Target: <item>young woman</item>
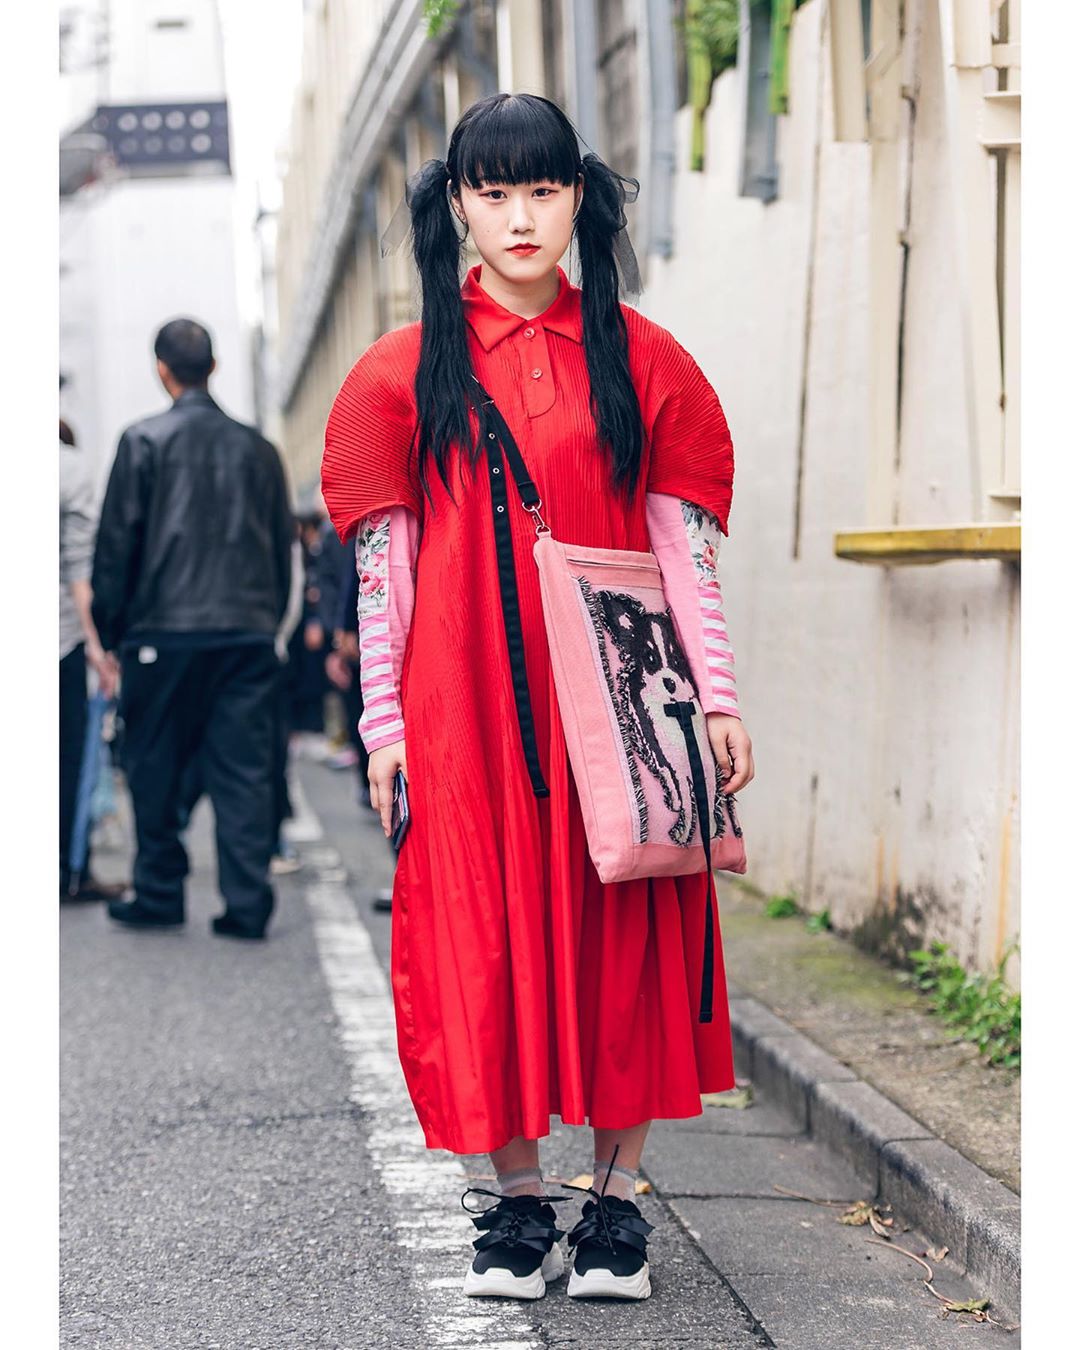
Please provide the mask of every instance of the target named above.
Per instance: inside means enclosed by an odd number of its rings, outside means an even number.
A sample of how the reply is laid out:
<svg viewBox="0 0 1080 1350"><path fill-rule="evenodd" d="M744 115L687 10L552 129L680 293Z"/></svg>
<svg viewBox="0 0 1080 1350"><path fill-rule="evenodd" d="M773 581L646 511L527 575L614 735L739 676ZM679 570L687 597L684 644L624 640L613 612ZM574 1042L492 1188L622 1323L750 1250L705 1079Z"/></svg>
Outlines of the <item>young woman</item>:
<svg viewBox="0 0 1080 1350"><path fill-rule="evenodd" d="M323 494L340 537L357 536L362 687L372 800L389 832L394 777L406 775L412 822L400 853L393 899L392 977L401 1061L428 1147L490 1155L499 1182L499 1202L482 1213L466 1293L536 1298L563 1268L555 1211L544 1191L537 1147L552 1115L593 1126L595 1183L571 1236L570 1295L648 1296L647 1225L634 1201L636 1175L651 1120L699 1115L701 1093L729 1089L734 1083L722 958L715 961L713 1022L697 1021L705 931L706 874L602 885L590 860L551 674L528 516L513 511L513 547L536 743L549 796L534 796L523 753L500 601L490 493L473 406L476 379L497 403L542 494L546 519L557 539L587 546L654 551L706 713L710 742L732 794L754 776L750 741L740 720L715 562L732 495L733 454L724 412L696 363L668 332L619 302L616 251L624 225L622 181L596 155L581 155L572 125L555 105L537 96L499 94L470 106L453 132L446 160L427 163L409 187L414 249L423 289L422 321L382 336L350 371L328 417ZM582 288L571 286L558 263L576 238ZM459 262L467 234L482 258L461 284Z"/></svg>

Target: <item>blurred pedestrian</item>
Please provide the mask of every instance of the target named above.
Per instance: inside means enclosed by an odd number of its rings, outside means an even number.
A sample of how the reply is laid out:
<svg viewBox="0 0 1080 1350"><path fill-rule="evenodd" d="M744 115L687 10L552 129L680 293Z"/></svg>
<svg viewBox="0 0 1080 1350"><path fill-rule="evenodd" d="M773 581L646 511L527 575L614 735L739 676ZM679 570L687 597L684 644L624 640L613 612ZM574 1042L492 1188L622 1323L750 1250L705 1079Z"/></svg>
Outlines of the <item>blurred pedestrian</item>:
<svg viewBox="0 0 1080 1350"><path fill-rule="evenodd" d="M350 682L343 680L339 664L334 660L335 636L339 629L342 593L350 567L351 548L342 544L328 518L321 521L318 548L315 563L315 582L318 593L317 614L322 643L321 653L329 690L340 711L345 742L329 753L324 761L327 767L337 770L356 769L363 752L356 726L359 715L354 708L360 697L358 688L353 692ZM366 776L366 755L363 756Z"/></svg>
<svg viewBox="0 0 1080 1350"><path fill-rule="evenodd" d="M285 875L299 870L301 863L298 852L283 830L284 822L293 816L288 783L289 740L290 644L302 618L304 605L305 569L299 527L296 523L290 553L290 588L286 610L275 638L275 653L279 662L275 696L274 763L274 832L275 846L271 861L271 875Z"/></svg>
<svg viewBox="0 0 1080 1350"><path fill-rule="evenodd" d="M60 897L66 900L98 900L118 898L124 891L124 884L108 884L95 880L89 872L89 840L84 842L84 858L77 877L71 874L72 837L87 728L87 666L96 673L101 694L107 699L114 697L118 676L116 659L104 651L91 615L91 575L96 519L92 473L68 423L59 420L60 493L59 540L60 733Z"/></svg>
<svg viewBox="0 0 1080 1350"><path fill-rule="evenodd" d="M326 753L325 739L324 698L328 687L324 664L325 633L319 618L318 560L320 548L321 516L310 513L299 517L305 576L300 620L289 641L289 694L290 742L294 752L321 759Z"/></svg>
<svg viewBox="0 0 1080 1350"><path fill-rule="evenodd" d="M215 812L219 884L226 911L213 919L213 932L229 937L262 938L274 904L268 873L276 831L274 778L275 706L280 669L273 643L289 597L293 528L283 467L275 448L254 429L227 416L208 393L208 380L215 367L210 333L193 319L175 319L159 330L154 345L158 376L173 402L170 410L132 424L121 437L103 504L93 570L93 613L106 648L120 651L122 676L120 711L124 724L124 765L136 817L135 900L108 906L111 917L131 927L166 927L184 923L187 856L180 838L180 781L192 757L201 754L203 778Z"/></svg>
<svg viewBox="0 0 1080 1350"><path fill-rule="evenodd" d="M359 799L362 807L370 808L370 796L367 785L369 756L359 729L363 713L363 701L359 677L358 598L359 585L353 549L338 547L338 575L335 590L335 605L329 616L332 627L330 645L325 664L328 680L340 694L351 756L333 767L356 767L359 783Z"/></svg>

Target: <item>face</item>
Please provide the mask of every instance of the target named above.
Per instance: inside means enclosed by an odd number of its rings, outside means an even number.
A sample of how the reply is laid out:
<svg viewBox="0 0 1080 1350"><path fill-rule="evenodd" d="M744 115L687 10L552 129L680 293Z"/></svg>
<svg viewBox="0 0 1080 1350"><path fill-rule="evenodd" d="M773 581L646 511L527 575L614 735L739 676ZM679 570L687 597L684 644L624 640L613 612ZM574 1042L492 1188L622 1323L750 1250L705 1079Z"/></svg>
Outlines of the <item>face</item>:
<svg viewBox="0 0 1080 1350"><path fill-rule="evenodd" d="M567 186L548 180L524 184L506 185L484 183L476 190L462 183L460 198L454 198L454 210L468 228L485 265L512 285L533 282L551 273L569 246L573 230L573 221L582 191L581 184Z"/></svg>

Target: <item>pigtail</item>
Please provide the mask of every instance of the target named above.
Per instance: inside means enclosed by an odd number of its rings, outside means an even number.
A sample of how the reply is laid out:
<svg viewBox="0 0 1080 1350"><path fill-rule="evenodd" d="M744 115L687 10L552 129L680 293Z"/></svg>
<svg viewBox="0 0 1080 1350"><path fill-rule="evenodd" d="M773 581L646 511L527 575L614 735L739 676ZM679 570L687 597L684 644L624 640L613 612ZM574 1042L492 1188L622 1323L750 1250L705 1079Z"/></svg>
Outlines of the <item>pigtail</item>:
<svg viewBox="0 0 1080 1350"><path fill-rule="evenodd" d="M427 472L428 458L433 458L440 477L449 492L447 465L451 445L471 446L472 439L466 395L471 376L460 277L461 244L448 195L449 170L445 161L429 160L410 181L407 199L411 216L414 257L422 288L421 343L415 386L418 414L417 448L419 477L430 500Z"/></svg>
<svg viewBox="0 0 1080 1350"><path fill-rule="evenodd" d="M642 454L643 431L640 407L630 374L628 330L619 299L619 270L616 251L627 222L623 207L627 198L623 180L592 152L583 155L581 164L584 186L576 227L581 289L585 355L590 378L592 410L601 442L611 449L614 484L632 495L637 484Z"/></svg>

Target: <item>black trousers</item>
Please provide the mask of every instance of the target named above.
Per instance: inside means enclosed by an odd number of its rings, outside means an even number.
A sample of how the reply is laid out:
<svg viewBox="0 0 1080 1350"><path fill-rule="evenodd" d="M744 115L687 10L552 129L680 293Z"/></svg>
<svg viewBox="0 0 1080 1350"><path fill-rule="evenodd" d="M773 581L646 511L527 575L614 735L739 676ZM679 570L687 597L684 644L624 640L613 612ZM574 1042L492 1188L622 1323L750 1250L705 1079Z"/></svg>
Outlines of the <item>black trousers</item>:
<svg viewBox="0 0 1080 1350"><path fill-rule="evenodd" d="M288 672L286 665L279 663L274 700L275 710L273 781L273 812L275 849L280 838L282 823L293 815L287 780L289 738L290 734ZM206 790L202 759L201 755L195 753L188 762L182 774L179 797L181 831L186 828L194 809Z"/></svg>
<svg viewBox="0 0 1080 1350"><path fill-rule="evenodd" d="M66 891L70 876L69 861L80 771L86 734L87 710L86 662L84 645L80 643L59 662L59 741L60 891Z"/></svg>
<svg viewBox="0 0 1080 1350"><path fill-rule="evenodd" d="M133 880L137 899L144 908L174 919L184 918L184 882L189 860L181 839L181 788L188 765L197 756L215 815L219 886L228 913L250 928L263 928L273 908L273 895L267 876L275 835L274 767L275 701L279 667L270 641L216 648L160 648L151 662L140 661L138 647L124 652L120 712L124 721L124 765L136 815L137 852Z"/></svg>

